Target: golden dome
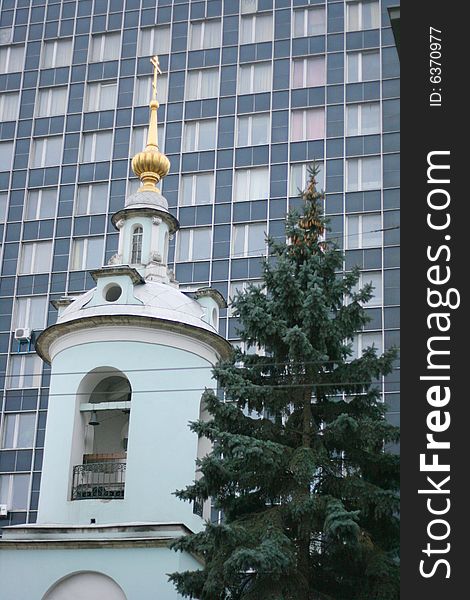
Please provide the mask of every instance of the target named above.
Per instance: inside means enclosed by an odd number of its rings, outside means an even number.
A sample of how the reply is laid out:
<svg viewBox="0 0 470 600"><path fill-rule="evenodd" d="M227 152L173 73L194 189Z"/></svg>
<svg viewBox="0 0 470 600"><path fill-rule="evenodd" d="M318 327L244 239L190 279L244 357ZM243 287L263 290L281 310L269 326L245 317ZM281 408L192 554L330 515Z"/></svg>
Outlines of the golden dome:
<svg viewBox="0 0 470 600"><path fill-rule="evenodd" d="M168 174L170 167L170 160L163 154L155 149L147 149L135 155L132 161L132 168L134 172L141 180L145 187L151 180L156 184L164 177Z"/></svg>
<svg viewBox="0 0 470 600"><path fill-rule="evenodd" d="M136 154L132 160L132 169L136 176L140 178L142 185L138 191L159 191L156 186L162 178L166 176L170 169L170 162L166 155L160 152L158 144L158 135L157 112L160 103L156 99L156 84L154 84L154 96L150 103L150 120L149 124L147 144L144 150Z"/></svg>

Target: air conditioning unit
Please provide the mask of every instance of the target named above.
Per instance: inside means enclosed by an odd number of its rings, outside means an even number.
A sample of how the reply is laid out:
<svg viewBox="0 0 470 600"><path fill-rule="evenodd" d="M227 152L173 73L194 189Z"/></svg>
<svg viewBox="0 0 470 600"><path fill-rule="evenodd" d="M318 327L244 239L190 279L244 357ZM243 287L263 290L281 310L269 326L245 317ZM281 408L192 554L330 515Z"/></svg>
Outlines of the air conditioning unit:
<svg viewBox="0 0 470 600"><path fill-rule="evenodd" d="M8 515L8 509L6 504L0 504L0 518L6 518Z"/></svg>
<svg viewBox="0 0 470 600"><path fill-rule="evenodd" d="M14 334L15 340L20 341L30 341L31 339L31 329L29 328L16 328Z"/></svg>

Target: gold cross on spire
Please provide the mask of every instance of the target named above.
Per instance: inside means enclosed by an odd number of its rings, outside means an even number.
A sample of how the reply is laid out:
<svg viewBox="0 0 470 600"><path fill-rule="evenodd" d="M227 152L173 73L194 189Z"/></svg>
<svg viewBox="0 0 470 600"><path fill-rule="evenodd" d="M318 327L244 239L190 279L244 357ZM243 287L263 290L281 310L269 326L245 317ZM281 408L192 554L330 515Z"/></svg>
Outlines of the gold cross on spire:
<svg viewBox="0 0 470 600"><path fill-rule="evenodd" d="M153 56L150 60L150 61L154 67L154 71L153 86L152 84L153 90L153 95L152 99L155 100L157 99L157 78L160 73L161 76L162 72L160 68L160 65L158 56Z"/></svg>
<svg viewBox="0 0 470 600"><path fill-rule="evenodd" d="M142 185L138 191L159 191L156 185L162 178L166 176L170 168L170 163L168 159L164 154L160 152L158 144L158 125L157 112L159 105L157 98L157 83L158 75L162 74L159 61L158 56L153 56L150 61L154 68L152 87L153 87L152 99L149 106L150 110L150 117L147 140L147 144L144 150L136 154L132 161L132 168L135 174L141 179Z"/></svg>

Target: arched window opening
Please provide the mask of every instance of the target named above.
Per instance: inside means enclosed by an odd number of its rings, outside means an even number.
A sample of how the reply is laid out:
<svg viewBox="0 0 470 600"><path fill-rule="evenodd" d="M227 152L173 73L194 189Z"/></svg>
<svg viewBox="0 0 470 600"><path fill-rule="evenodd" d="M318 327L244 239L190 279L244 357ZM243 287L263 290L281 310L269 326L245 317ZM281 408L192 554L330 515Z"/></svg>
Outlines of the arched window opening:
<svg viewBox="0 0 470 600"><path fill-rule="evenodd" d="M73 470L72 500L95 498L120 499L124 498L125 478L132 390L130 383L123 373L115 369L103 367L87 374L80 387L79 402L83 435L80 455L78 447L74 457Z"/></svg>
<svg viewBox="0 0 470 600"><path fill-rule="evenodd" d="M89 403L116 402L131 401L131 387L129 381L124 377L117 375L113 375L104 378L96 385L91 393Z"/></svg>
<svg viewBox="0 0 470 600"><path fill-rule="evenodd" d="M101 600L105 598L108 600L126 600L126 597L121 587L112 579L108 576L98 572L85 571L72 574L55 583L49 591L43 596L43 600L68 600L71 598L78 600Z"/></svg>
<svg viewBox="0 0 470 600"><path fill-rule="evenodd" d="M141 225L135 227L132 234L131 249L131 264L136 264L141 263L142 257L142 251L143 229Z"/></svg>
<svg viewBox="0 0 470 600"><path fill-rule="evenodd" d="M89 461L103 458L110 459L125 459L127 450L129 417L130 413L131 387L127 379L118 375L112 375L104 378L95 386L90 396L89 402L92 406L91 417L88 423L92 431L87 434L94 439L88 445L89 454L85 454L85 459Z"/></svg>

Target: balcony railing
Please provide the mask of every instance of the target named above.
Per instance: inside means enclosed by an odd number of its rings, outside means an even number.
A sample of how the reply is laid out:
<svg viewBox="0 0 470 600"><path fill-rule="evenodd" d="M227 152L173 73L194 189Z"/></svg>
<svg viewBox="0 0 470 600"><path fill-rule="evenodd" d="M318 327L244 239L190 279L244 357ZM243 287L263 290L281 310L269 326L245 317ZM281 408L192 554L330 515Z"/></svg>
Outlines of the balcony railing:
<svg viewBox="0 0 470 600"><path fill-rule="evenodd" d="M124 495L126 464L125 462L93 462L85 464L73 466L72 500L93 499L123 499Z"/></svg>

